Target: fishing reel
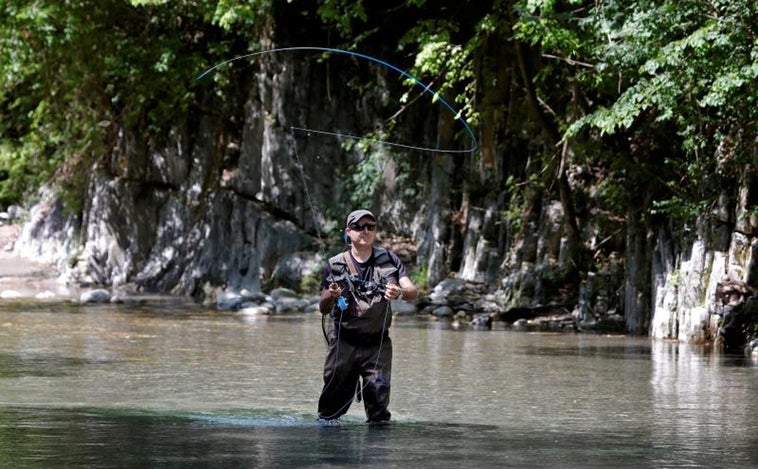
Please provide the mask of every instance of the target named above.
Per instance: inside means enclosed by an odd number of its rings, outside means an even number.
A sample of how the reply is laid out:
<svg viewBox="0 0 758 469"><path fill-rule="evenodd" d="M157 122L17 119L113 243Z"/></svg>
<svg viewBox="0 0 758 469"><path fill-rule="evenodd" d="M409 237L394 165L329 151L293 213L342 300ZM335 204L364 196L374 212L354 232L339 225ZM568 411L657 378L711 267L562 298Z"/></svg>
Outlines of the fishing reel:
<svg viewBox="0 0 758 469"><path fill-rule="evenodd" d="M364 280L354 275L346 274L347 275L335 276L330 279L336 283L348 282L354 286L356 291L362 295L369 296L377 294L380 295L384 295L386 291L386 282L384 281L376 282L372 280Z"/></svg>
<svg viewBox="0 0 758 469"><path fill-rule="evenodd" d="M349 279L356 287L357 291L367 296L374 295L384 295L386 291L386 283L382 282L366 281L354 276L350 276Z"/></svg>

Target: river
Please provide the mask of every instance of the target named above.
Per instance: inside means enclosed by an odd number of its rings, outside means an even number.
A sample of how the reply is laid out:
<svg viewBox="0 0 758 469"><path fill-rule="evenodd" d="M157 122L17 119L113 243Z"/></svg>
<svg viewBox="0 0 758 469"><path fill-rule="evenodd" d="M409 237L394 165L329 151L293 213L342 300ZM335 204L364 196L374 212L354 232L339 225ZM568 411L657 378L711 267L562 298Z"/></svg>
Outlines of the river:
<svg viewBox="0 0 758 469"><path fill-rule="evenodd" d="M247 316L204 309L194 304L163 300L141 305L77 305L48 302L5 302L0 305L0 467L333 467L337 466L462 468L507 467L657 468L694 467L758 467L758 366L747 358L714 353L697 346L621 336L518 332L497 327L493 330L454 329L450 324L397 318L392 328L394 354L391 425L367 426L358 402L338 424L324 425L315 421L315 409L322 384L321 373L326 348L318 315L280 316Z"/></svg>

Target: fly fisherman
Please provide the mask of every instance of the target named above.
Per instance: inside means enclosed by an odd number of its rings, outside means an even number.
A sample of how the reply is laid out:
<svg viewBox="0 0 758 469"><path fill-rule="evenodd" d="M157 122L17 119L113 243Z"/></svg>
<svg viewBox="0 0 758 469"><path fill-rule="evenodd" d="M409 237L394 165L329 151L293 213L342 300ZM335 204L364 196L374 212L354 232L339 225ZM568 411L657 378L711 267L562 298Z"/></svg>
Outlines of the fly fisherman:
<svg viewBox="0 0 758 469"><path fill-rule="evenodd" d="M413 300L418 296L418 290L408 276L405 267L394 252L374 246L377 226L376 218L370 211L361 209L350 213L346 221L345 236L349 249L329 259L324 271L319 309L323 315L330 314L334 322L334 329L328 336L328 349L324 369L324 385L318 404L319 420L334 420L345 414L351 405L360 377L363 383L360 389L368 423L387 422L391 415L387 408L389 404L392 356L392 343L388 333L392 318L390 301L398 299Z"/></svg>

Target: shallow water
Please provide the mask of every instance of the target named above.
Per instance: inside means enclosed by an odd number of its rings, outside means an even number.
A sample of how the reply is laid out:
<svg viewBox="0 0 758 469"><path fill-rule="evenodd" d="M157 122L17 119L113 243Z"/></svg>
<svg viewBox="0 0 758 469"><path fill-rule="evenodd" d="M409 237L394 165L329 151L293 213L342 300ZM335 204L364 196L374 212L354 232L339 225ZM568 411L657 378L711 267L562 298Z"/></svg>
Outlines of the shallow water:
<svg viewBox="0 0 758 469"><path fill-rule="evenodd" d="M325 344L318 316L248 317L206 310L190 304L74 306L63 303L0 303L0 466L45 467L52 465L102 467L167 466L324 467L361 465L376 467L758 467L758 366L742 357L714 354L696 347L646 339L579 334L524 333L507 330L455 330L445 324L396 319L392 332L395 355L392 398L393 423L386 426L366 426L360 404L354 403L349 414L334 426L315 422Z"/></svg>

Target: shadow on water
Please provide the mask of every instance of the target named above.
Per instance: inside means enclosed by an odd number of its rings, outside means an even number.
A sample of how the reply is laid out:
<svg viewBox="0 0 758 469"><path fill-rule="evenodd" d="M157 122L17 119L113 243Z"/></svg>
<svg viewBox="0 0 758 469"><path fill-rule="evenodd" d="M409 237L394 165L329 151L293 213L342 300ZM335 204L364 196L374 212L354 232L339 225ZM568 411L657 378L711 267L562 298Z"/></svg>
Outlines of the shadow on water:
<svg viewBox="0 0 758 469"><path fill-rule="evenodd" d="M493 425L397 421L387 425L372 426L353 419L331 424L318 423L311 416L246 411L230 414L183 414L92 409L22 408L0 408L0 467L27 467L54 466L119 467L335 467L360 465L366 467L608 467L658 467L665 454L651 447L645 435L618 435L611 440L606 435L596 440L586 434L559 434L547 431L524 433Z"/></svg>
<svg viewBox="0 0 758 469"><path fill-rule="evenodd" d="M69 300L54 299L50 300L40 300L32 298L24 298L4 300L0 305L0 312L17 314L45 313L81 315L89 313L124 313L136 316L170 319L192 319L203 316L219 316L219 312L189 299L163 295L144 295L134 297L122 302L88 303L84 304Z"/></svg>
<svg viewBox="0 0 758 469"><path fill-rule="evenodd" d="M568 356L581 357L602 357L608 359L616 359L625 360L636 359L649 360L651 355L651 350L649 345L636 346L632 345L596 345L591 347L539 347L524 348L517 353L525 355L535 355L553 357L564 357Z"/></svg>
<svg viewBox="0 0 758 469"><path fill-rule="evenodd" d="M72 374L82 367L90 365L105 365L114 363L114 361L85 359L73 357L63 357L51 355L41 355L31 356L15 354L8 354L0 353L0 378L37 377L58 377L67 376Z"/></svg>

